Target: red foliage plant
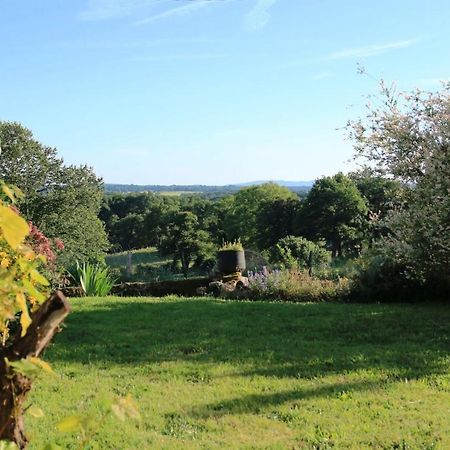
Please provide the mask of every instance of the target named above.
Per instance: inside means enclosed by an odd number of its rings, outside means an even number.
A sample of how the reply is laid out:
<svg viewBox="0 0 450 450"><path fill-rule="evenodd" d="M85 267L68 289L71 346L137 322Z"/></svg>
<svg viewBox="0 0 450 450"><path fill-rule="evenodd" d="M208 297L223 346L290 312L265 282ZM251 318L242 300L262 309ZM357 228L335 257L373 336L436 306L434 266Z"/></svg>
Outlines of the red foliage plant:
<svg viewBox="0 0 450 450"><path fill-rule="evenodd" d="M57 238L52 241L35 225L31 222L29 222L30 232L28 239L30 245L37 254L45 255L46 259L46 265L53 268L55 264L57 256L53 249L53 244L57 250L64 250L64 244L61 239Z"/></svg>

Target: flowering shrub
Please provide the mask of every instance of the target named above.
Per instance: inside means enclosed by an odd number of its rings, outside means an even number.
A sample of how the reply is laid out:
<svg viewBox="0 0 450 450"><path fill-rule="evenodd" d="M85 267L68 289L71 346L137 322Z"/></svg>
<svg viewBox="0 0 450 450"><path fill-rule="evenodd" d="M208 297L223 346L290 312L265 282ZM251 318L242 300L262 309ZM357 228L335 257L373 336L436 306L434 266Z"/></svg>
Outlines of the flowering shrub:
<svg viewBox="0 0 450 450"><path fill-rule="evenodd" d="M52 240L47 237L36 225L29 221L29 233L26 239L27 244L32 248L34 252L44 257L41 263L40 269L53 285L60 286L63 276L56 263L59 252L64 250L64 244L62 240L57 238Z"/></svg>
<svg viewBox="0 0 450 450"><path fill-rule="evenodd" d="M256 299L264 299L294 301L322 301L338 299L346 294L349 284L347 279L343 278L336 281L328 280L324 280L314 277L303 271L297 270L275 270L271 271L264 267L261 271L257 272L248 271L248 275L251 298Z"/></svg>

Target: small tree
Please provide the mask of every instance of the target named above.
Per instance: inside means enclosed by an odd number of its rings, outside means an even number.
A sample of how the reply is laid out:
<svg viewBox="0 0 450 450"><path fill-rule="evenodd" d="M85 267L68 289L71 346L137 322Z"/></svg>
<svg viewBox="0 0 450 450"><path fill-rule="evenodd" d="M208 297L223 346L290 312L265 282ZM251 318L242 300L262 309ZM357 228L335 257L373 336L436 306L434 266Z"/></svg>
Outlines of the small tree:
<svg viewBox="0 0 450 450"><path fill-rule="evenodd" d="M197 216L191 212L187 211L180 211L172 214L167 224L160 248L160 251L164 254L169 254L173 256L173 261L174 265L180 260L182 270L184 275L187 276L191 264L198 260L199 264L203 263L208 258L208 254L212 254L215 248L208 233L200 229Z"/></svg>

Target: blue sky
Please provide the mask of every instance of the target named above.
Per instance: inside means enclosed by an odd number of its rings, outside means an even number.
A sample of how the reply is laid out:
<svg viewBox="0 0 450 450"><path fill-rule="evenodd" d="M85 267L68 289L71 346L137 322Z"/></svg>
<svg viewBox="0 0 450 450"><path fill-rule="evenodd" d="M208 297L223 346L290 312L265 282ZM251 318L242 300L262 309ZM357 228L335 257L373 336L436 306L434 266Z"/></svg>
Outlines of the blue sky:
<svg viewBox="0 0 450 450"><path fill-rule="evenodd" d="M366 95L376 93L378 78L396 82L400 90L410 90L416 86L433 90L439 88L439 80L450 78L450 2L442 0L353 1L309 0L2 0L0 14L0 120L19 121L31 129L43 143L56 147L66 163L89 164L107 182L146 184L223 184L263 179L306 180L348 169L352 148L341 129L348 119L362 115ZM365 67L370 76L357 75L357 63Z"/></svg>

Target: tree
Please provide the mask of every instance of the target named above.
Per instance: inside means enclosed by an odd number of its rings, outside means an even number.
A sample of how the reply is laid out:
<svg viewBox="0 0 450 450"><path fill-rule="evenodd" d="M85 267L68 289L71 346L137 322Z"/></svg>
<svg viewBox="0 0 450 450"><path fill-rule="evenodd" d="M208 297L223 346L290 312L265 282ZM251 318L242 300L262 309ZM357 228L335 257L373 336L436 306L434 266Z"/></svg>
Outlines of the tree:
<svg viewBox="0 0 450 450"><path fill-rule="evenodd" d="M411 93L398 93L392 88L387 88L382 82L381 87L381 102L370 106L366 117L348 123L350 136L355 142L356 156L363 159L373 166L375 171L382 176L408 184L411 188L405 204L388 214L386 223L391 233L380 242L379 251L404 268L407 275L422 282L440 281L447 284L450 274L450 84L444 85L441 91L427 93L417 90Z"/></svg>
<svg viewBox="0 0 450 450"><path fill-rule="evenodd" d="M276 244L281 238L294 234L295 224L295 219L298 213L300 206L300 200L297 198L277 198L268 200L263 202L259 211L257 221L257 229L258 227L257 240L258 246L260 250L268 249Z"/></svg>
<svg viewBox="0 0 450 450"><path fill-rule="evenodd" d="M365 202L353 181L341 173L334 176L321 178L316 181L302 205L298 218L298 228L299 234L313 240L324 239L329 245L333 257L342 256L345 250L352 252L357 251L363 239L362 233L367 208Z"/></svg>
<svg viewBox="0 0 450 450"><path fill-rule="evenodd" d="M365 232L368 240L369 246L372 247L373 243L382 236L386 236L390 231L386 223L386 218L390 212L402 206L406 200L409 189L408 186L394 179L389 179L378 174L371 168L366 167L361 170L348 175L355 183L358 189L365 200L368 208Z"/></svg>
<svg viewBox="0 0 450 450"><path fill-rule="evenodd" d="M394 179L389 179L378 174L372 169L366 167L361 170L349 174L350 179L353 180L361 194L365 198L370 214L375 214L382 218L386 217L389 212L401 206L404 202L407 193L408 187L399 181Z"/></svg>
<svg viewBox="0 0 450 450"><path fill-rule="evenodd" d="M298 196L286 188L273 183L267 183L265 184L242 189L237 193L227 199L227 212L223 226L227 241L232 241L236 239L240 239L244 245L258 248L258 244L260 227L259 220L261 211L264 205L268 202L272 202L276 200L298 200Z"/></svg>
<svg viewBox="0 0 450 450"><path fill-rule="evenodd" d="M32 132L18 123L0 122L0 137L2 152L0 160L0 177L8 183L18 186L25 194L24 199L18 203L18 207L25 217L36 225L50 238L61 238L65 247L59 261L66 266L73 263L75 259L84 260L93 260L102 258L108 245L103 225L97 217L103 195L101 179L97 178L91 168L84 166L65 166L62 159L58 158L56 149L44 145L33 138Z"/></svg>
<svg viewBox="0 0 450 450"><path fill-rule="evenodd" d="M203 264L208 257L211 259L217 247L212 243L210 235L205 231L200 229L198 219L196 215L189 211L179 211L172 214L168 223L161 243L160 250L162 254L172 255L174 264L180 261L184 275L187 276L191 263Z"/></svg>

